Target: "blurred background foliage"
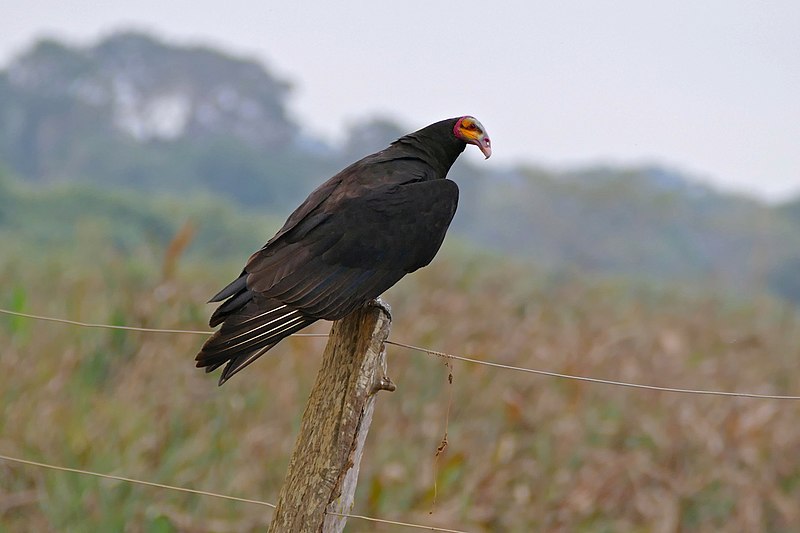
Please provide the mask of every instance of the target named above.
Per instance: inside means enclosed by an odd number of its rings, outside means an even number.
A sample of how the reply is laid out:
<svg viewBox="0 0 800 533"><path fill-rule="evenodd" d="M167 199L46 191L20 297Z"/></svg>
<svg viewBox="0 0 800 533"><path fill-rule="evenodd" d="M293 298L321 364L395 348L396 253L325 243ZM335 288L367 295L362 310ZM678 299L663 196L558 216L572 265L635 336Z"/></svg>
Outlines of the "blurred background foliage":
<svg viewBox="0 0 800 533"><path fill-rule="evenodd" d="M351 161L386 145L406 128L379 117L353 126L344 142L334 146L308 136L285 110L291 87L257 63L207 48L177 47L139 33L119 33L84 49L45 39L22 53L0 77L0 308L87 321L164 328L204 329L209 312L205 300L227 282L313 187ZM800 199L777 206L715 190L669 167L601 167L556 171L542 168L475 166L460 161L451 173L461 188L461 205L444 250L434 264L393 288L387 296L394 309L393 339L484 359L567 373L678 387L796 395L800 332ZM400 389L381 398L361 474L356 511L386 518L486 531L791 531L800 528L800 436L798 403L654 393L543 378L454 362L452 386L442 360L391 347L389 373ZM192 364L203 337L92 330L4 316L1 320L0 453L274 502L325 340L294 337L222 389ZM262 529L270 513L260 507L0 463L0 531L242 531ZM443 457L435 458L449 408L449 445ZM349 531L396 531L350 520Z"/></svg>
<svg viewBox="0 0 800 533"><path fill-rule="evenodd" d="M0 73L0 159L5 169L0 232L14 224L8 211L15 200L9 182L15 180L54 193L28 197L26 212L39 209L63 214L91 202L100 217L113 214L99 205L126 206L120 216L108 216L107 231L133 234L144 228L158 233L176 223L173 211L153 212L153 199L177 198L175 205L193 204L202 216L197 248L207 249L209 226L242 226L238 232L218 231L226 236L251 231L263 238L272 229L237 223L236 214L285 217L317 184L353 160L382 147L402 134L406 128L381 117L354 124L341 144L331 145L307 135L285 109L292 88L257 62L228 56L210 48L173 46L141 33L118 33L84 49L45 39L33 45ZM603 166L557 171L533 167L478 167L459 161L453 171L462 191L461 207L454 222L453 235L482 249L533 260L549 269L576 268L588 272L660 280L711 280L729 289L767 289L797 302L797 290L785 272L794 270L800 254L800 199L774 205L707 187L692 177L665 166L617 167ZM44 238L62 233L61 219L35 216L13 229Z"/></svg>

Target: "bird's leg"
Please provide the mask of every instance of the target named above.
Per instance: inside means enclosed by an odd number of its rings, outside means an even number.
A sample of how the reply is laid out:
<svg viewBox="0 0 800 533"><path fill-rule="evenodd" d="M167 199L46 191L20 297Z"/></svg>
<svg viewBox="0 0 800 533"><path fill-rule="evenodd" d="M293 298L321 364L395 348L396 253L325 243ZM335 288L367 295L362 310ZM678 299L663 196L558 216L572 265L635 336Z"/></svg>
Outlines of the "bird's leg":
<svg viewBox="0 0 800 533"><path fill-rule="evenodd" d="M366 305L369 307L376 307L383 310L387 315L391 323L392 317L391 306L385 301L380 297L375 298L375 299L368 301Z"/></svg>

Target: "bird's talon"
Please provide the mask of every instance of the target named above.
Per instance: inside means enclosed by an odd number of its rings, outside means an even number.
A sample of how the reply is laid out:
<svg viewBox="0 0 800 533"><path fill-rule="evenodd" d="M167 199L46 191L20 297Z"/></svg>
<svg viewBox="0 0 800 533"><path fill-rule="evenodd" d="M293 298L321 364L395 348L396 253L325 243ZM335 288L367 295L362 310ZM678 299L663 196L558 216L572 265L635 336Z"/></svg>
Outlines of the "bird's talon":
<svg viewBox="0 0 800 533"><path fill-rule="evenodd" d="M387 315L391 322L392 317L392 313L390 304L381 298L379 297L374 299L367 302L367 307L375 307L380 309L384 311Z"/></svg>

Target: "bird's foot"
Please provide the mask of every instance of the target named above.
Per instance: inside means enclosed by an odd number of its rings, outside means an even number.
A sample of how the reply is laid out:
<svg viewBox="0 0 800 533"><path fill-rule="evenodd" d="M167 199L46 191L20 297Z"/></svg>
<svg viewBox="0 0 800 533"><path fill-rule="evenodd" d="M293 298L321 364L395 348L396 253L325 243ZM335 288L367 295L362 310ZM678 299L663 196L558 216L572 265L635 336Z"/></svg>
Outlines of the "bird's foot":
<svg viewBox="0 0 800 533"><path fill-rule="evenodd" d="M376 307L384 311L387 315L390 321L392 320L392 315L391 306L385 301L379 297L369 301L365 304L369 307Z"/></svg>

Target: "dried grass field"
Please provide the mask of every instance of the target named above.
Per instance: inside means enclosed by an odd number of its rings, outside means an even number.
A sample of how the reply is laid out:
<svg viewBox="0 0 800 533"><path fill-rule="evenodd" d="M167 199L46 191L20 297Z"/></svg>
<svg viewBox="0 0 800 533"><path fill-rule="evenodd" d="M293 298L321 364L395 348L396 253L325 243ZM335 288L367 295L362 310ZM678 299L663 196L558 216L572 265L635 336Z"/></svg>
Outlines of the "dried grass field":
<svg viewBox="0 0 800 533"><path fill-rule="evenodd" d="M389 373L399 390L381 394L367 444L354 513L471 531L658 532L697 531L800 531L800 402L654 392L531 375L452 360L452 385L443 358L389 346ZM0 316L0 453L54 464L275 502L325 339L293 337L222 387L192 365L203 336L143 333L95 329ZM527 266L453 252L400 283L385 296L395 311L390 339L477 358L538 369L663 386L790 395L800 395L800 317L795 309L765 297L743 299L696 287L651 287L630 282L544 275ZM0 258L1 308L93 322L162 328L204 329L211 308L203 302L236 272L240 263L220 264L186 260L165 280L157 253L126 256L97 250L43 255L35 262L13 253ZM263 530L271 514L268 508L0 461L0 531L234 532ZM404 528L350 519L347 531L412 531ZM436 453L448 421L448 446L437 460ZM319 323L312 331L327 332L328 325Z"/></svg>

